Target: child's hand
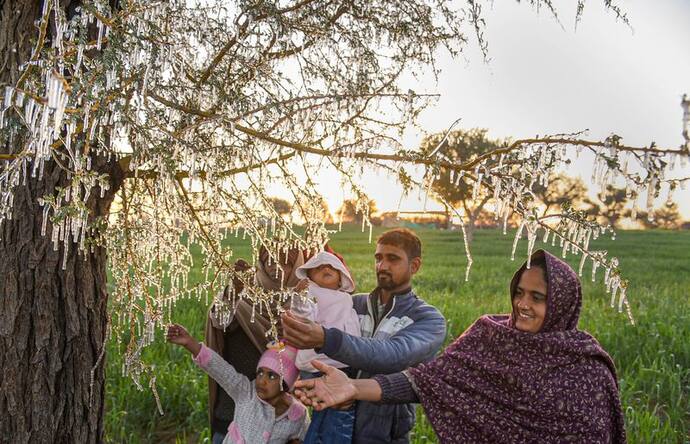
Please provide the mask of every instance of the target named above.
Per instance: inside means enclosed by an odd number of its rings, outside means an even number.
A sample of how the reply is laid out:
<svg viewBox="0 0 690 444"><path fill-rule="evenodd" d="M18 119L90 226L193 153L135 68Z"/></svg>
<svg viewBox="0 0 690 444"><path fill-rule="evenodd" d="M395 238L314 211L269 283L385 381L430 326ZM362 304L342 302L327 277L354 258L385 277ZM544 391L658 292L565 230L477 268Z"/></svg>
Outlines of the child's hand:
<svg viewBox="0 0 690 444"><path fill-rule="evenodd" d="M196 342L193 337L189 334L185 328L178 324L171 324L168 328L167 334L166 338L168 342L188 348L192 344Z"/></svg>

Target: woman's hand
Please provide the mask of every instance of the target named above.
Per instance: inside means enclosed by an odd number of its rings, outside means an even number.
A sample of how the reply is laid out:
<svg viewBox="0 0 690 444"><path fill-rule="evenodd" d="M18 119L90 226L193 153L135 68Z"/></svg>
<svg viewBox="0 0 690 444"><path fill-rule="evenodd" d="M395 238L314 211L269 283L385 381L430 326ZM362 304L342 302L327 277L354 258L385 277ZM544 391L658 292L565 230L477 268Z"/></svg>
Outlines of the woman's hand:
<svg viewBox="0 0 690 444"><path fill-rule="evenodd" d="M309 285L309 279L304 279L300 280L297 285L293 288L294 291L299 293L307 289Z"/></svg>
<svg viewBox="0 0 690 444"><path fill-rule="evenodd" d="M253 267L243 259L238 259L234 264L233 269L238 274L234 276L232 280L232 284L234 288L234 294L238 295L243 291L244 287L244 283L240 277L238 273L245 273ZM223 294L223 298L227 300L228 298L229 291L225 290Z"/></svg>
<svg viewBox="0 0 690 444"><path fill-rule="evenodd" d="M313 406L315 410L322 410L329 407L338 408L343 408L351 405L357 396L357 390L353 380L347 377L345 373L333 367L315 360L310 363L325 376L318 378L296 381L296 387L295 394L304 404Z"/></svg>
<svg viewBox="0 0 690 444"><path fill-rule="evenodd" d="M178 345L182 346L191 352L195 356L198 354L201 347L198 343L187 331L184 327L178 324L171 324L168 328L166 337L167 341L172 343Z"/></svg>

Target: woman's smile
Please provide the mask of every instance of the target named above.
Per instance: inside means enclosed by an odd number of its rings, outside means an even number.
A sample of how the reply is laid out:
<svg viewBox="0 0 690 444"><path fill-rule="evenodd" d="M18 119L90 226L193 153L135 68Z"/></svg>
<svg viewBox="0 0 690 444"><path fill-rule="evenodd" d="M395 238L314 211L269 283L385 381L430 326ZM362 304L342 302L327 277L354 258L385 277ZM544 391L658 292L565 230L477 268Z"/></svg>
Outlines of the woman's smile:
<svg viewBox="0 0 690 444"><path fill-rule="evenodd" d="M520 311L518 314L521 319L530 320L536 319L534 318L536 317L532 314Z"/></svg>

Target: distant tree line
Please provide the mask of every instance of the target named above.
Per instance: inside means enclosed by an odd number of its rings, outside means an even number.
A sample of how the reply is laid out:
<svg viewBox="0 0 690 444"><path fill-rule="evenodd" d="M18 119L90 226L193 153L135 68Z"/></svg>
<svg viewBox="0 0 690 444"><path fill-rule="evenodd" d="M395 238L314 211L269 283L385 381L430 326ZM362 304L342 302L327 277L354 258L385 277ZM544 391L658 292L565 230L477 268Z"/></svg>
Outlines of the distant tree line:
<svg viewBox="0 0 690 444"><path fill-rule="evenodd" d="M649 213L641 209L635 210L633 204L638 196L631 190L609 185L592 197L582 179L564 174L550 176L548 184L535 184L533 188L534 198L542 216L557 213L567 208L581 211L601 223L610 225L614 228L621 228L625 219L638 222L640 228L690 229L690 222L683 221L676 203L670 200ZM474 230L481 227L495 227L501 224L486 207L492 203L493 196L487 187L477 190L452 171L441 169L430 185L433 197L444 205L446 228L452 228L454 220L461 216L471 243ZM457 163L466 162L505 145L509 140L492 140L487 137L487 129L476 128L429 135L422 140L420 150L427 155L435 150L442 151L445 158ZM324 219L328 223L348 223L361 224L365 215L372 225L381 225L383 219L374 200L360 201L356 199L346 199L334 214L330 213L327 203L323 201L321 206ZM275 211L282 217L289 217L293 209L288 201L277 197L271 199ZM411 218L409 222L423 223L427 218ZM510 217L507 225L514 227L516 222Z"/></svg>

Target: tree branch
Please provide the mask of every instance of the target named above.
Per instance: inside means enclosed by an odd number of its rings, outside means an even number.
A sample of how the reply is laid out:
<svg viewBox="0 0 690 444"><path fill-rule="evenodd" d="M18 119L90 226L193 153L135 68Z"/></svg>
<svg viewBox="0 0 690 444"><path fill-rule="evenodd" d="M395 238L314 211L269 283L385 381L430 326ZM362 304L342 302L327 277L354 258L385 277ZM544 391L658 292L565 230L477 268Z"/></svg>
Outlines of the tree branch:
<svg viewBox="0 0 690 444"><path fill-rule="evenodd" d="M359 152L352 154L318 148L301 143L287 141L243 125L233 122L227 122L232 124L236 130L253 137L277 145L293 149L300 152L332 157L347 157L366 160L377 160L397 162L406 162L421 165L438 166L458 171L469 171L483 161L492 157L514 151L524 145L537 144L558 144L563 145L607 148L612 146L607 142L555 137L519 139L507 146L490 151L472 160L460 164L424 157L420 154L416 155L380 154L368 152ZM162 104L183 112L209 118L222 118L222 116L209 111L204 111L179 104L159 96L154 93L149 93L150 97ZM614 146L617 150L638 153L677 154L687 154L683 149L659 149L648 147L635 147L618 144Z"/></svg>
<svg viewBox="0 0 690 444"><path fill-rule="evenodd" d="M291 152L263 162L259 162L246 166L223 171L213 174L214 177L224 177L247 172L251 170L258 169L264 166L272 164L276 164L289 159L295 156L295 152ZM135 170L130 170L131 156L125 156L119 160L120 166L125 173L125 178L129 178L134 177ZM158 177L159 173L154 170L138 170L136 176L143 179L152 179ZM175 174L174 178L177 180L185 179L190 177L188 171L180 171ZM206 171L200 171L197 177L204 180L207 176Z"/></svg>

